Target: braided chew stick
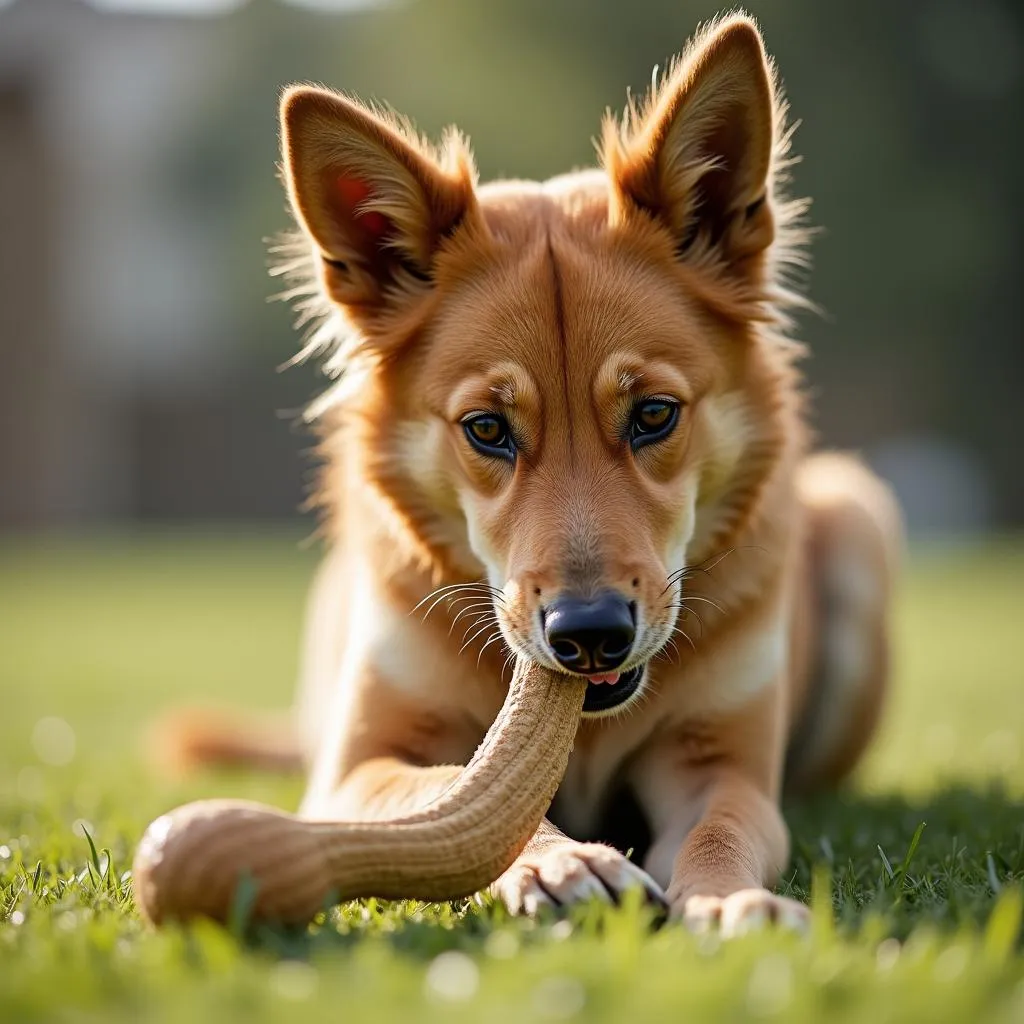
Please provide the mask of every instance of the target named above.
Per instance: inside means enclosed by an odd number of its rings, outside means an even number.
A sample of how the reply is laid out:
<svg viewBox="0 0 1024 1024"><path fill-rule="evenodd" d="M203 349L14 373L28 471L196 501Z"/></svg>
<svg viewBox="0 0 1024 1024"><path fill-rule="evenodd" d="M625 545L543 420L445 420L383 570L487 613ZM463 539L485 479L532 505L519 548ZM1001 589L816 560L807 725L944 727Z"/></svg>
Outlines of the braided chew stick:
<svg viewBox="0 0 1024 1024"><path fill-rule="evenodd" d="M265 805L236 800L207 800L185 805L154 821L140 843L133 866L134 897L143 914L153 922L204 916L226 921L238 883L247 876L256 886L252 918L287 923L306 923L325 903L369 896L441 900L470 895L491 883L510 866L539 825L564 774L582 709L585 679L559 675L519 657L505 704L468 765L456 773L448 789L421 810L393 821L345 822L304 820Z"/></svg>

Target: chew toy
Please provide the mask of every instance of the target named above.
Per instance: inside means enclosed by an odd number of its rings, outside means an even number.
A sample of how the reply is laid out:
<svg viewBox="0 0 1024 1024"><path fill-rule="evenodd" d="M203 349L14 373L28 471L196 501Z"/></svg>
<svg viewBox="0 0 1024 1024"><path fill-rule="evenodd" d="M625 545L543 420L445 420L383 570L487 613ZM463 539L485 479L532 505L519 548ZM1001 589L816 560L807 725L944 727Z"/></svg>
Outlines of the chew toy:
<svg viewBox="0 0 1024 1024"><path fill-rule="evenodd" d="M453 767L451 782L441 795L415 813L390 821L343 822L302 819L266 805L238 800L205 800L184 805L152 822L141 841L132 867L135 900L143 915L155 924L203 916L227 922L240 884L254 887L249 920L299 924L307 922L327 904L361 897L414 898L434 901L463 897L486 887L510 866L539 825L564 774L582 709L586 680L553 672L519 657L505 703L467 767Z"/></svg>

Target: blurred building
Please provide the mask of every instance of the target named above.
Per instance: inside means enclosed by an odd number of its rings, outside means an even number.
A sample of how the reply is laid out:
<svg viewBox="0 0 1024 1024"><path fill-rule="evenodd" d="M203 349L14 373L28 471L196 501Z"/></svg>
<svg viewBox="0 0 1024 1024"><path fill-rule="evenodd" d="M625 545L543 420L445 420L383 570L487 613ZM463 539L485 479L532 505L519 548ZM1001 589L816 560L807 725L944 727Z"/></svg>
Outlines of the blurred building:
<svg viewBox="0 0 1024 1024"><path fill-rule="evenodd" d="M286 428L276 419L273 395L275 360L267 353L259 388L239 343L240 316L228 291L226 223L219 211L182 187L182 176L204 107L237 77L238 48L228 44L229 26L222 20L99 11L78 0L26 0L0 13L0 308L5 312L0 337L0 524L32 527L146 517L261 517L295 512L300 467ZM256 229L249 252L254 278L270 293L263 269L261 233ZM266 442L277 432L277 462L267 460ZM274 143L273 111L267 111L268 144ZM270 177L269 161L259 176Z"/></svg>

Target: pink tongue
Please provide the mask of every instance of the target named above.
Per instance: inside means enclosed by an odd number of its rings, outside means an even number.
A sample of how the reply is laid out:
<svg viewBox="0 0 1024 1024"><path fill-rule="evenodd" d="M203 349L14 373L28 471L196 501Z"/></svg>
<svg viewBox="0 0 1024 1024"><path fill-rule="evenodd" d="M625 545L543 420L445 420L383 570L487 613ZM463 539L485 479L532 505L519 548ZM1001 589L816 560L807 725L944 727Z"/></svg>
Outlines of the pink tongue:
<svg viewBox="0 0 1024 1024"><path fill-rule="evenodd" d="M590 675L587 677L589 682L597 684L604 683L614 683L618 681L620 673L605 673L607 674L594 675Z"/></svg>

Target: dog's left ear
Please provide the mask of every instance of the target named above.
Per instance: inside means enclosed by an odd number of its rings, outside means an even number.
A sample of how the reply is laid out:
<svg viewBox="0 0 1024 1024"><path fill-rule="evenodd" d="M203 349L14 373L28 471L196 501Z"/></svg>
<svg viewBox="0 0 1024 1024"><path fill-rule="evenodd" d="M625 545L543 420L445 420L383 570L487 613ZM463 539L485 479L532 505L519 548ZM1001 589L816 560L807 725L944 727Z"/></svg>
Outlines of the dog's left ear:
<svg viewBox="0 0 1024 1024"><path fill-rule="evenodd" d="M713 259L732 273L742 274L750 258L762 252L773 242L774 230L770 193L776 115L772 76L755 23L743 16L733 16L711 27L690 47L641 111L629 110L622 127L612 121L606 123L601 154L612 184L612 221L620 222L639 209L658 219L671 232L682 259Z"/></svg>
<svg viewBox="0 0 1024 1024"><path fill-rule="evenodd" d="M281 104L283 173L295 216L322 256L325 285L331 298L352 310L371 315L391 307L430 280L435 259L442 244L475 208L474 171L468 148L457 134L451 131L439 151L422 141L405 122L318 87L298 86L287 90Z"/></svg>

